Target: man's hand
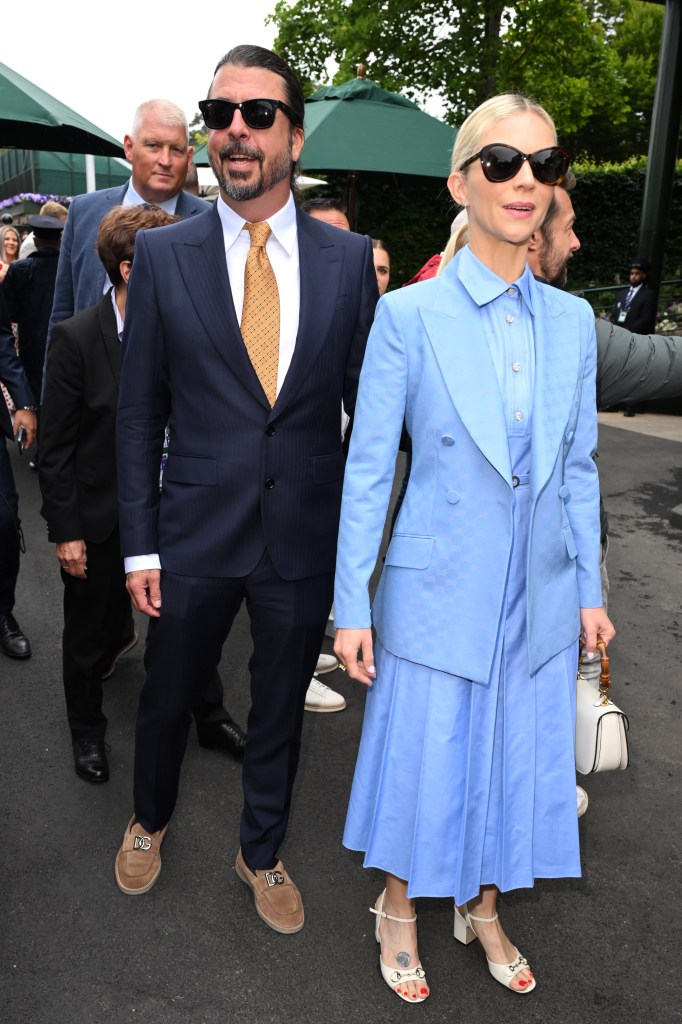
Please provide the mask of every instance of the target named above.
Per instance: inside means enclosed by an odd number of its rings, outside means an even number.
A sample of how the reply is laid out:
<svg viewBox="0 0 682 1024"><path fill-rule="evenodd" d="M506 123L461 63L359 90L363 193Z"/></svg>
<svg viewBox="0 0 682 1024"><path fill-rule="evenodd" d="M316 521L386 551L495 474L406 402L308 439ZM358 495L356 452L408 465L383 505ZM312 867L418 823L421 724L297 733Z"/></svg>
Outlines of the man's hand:
<svg viewBox="0 0 682 1024"><path fill-rule="evenodd" d="M580 608L581 632L581 640L584 646L586 660L593 660L597 650L597 636L599 635L607 647L616 632L603 607L598 608Z"/></svg>
<svg viewBox="0 0 682 1024"><path fill-rule="evenodd" d="M150 617L159 617L161 605L160 574L160 569L143 569L133 571L126 574L126 586L136 609Z"/></svg>
<svg viewBox="0 0 682 1024"><path fill-rule="evenodd" d="M334 651L350 677L371 686L376 676L373 655L372 633L371 628L355 629L336 628ZM360 652L361 658L357 659Z"/></svg>
<svg viewBox="0 0 682 1024"><path fill-rule="evenodd" d="M23 427L26 435L22 445L23 450L28 449L35 441L37 429L37 421L35 413L22 409L15 411L13 422L13 427L15 439L20 428Z"/></svg>
<svg viewBox="0 0 682 1024"><path fill-rule="evenodd" d="M84 539L80 539L72 541L63 542L56 544L55 554L60 565L63 570L70 575L77 578L85 579L87 575L86 571L87 567L87 551Z"/></svg>

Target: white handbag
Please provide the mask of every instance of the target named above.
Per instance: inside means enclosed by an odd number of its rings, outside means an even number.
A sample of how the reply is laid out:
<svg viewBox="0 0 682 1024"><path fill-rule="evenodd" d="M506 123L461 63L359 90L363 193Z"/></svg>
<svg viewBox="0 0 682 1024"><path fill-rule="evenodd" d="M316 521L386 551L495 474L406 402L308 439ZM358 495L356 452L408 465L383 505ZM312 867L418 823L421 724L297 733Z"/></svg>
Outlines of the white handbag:
<svg viewBox="0 0 682 1024"><path fill-rule="evenodd" d="M608 695L610 684L610 662L604 642L600 638L597 643L601 656L601 672L598 685L593 684L582 676L579 669L577 680L576 732L575 743L575 758L577 771L583 774L628 768L629 756L627 735L629 724L627 716L615 705Z"/></svg>

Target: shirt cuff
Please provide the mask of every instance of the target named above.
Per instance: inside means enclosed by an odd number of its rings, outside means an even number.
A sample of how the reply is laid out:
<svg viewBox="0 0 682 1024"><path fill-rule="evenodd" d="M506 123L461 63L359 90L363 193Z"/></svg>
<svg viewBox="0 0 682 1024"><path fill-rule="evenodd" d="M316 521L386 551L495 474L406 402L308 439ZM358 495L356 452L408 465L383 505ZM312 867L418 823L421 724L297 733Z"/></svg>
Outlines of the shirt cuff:
<svg viewBox="0 0 682 1024"><path fill-rule="evenodd" d="M143 570L161 569L161 564L158 554L155 553L147 555L124 557L124 568L126 573Z"/></svg>

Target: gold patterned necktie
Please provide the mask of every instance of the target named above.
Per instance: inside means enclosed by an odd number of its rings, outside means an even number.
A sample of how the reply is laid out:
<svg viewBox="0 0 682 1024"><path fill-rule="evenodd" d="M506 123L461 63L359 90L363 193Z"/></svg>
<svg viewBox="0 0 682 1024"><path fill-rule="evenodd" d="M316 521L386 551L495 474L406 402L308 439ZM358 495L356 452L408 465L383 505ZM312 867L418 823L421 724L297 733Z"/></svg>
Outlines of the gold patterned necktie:
<svg viewBox="0 0 682 1024"><path fill-rule="evenodd" d="M271 407L275 405L278 370L280 323L280 313L279 294L276 279L265 248L266 242L271 232L270 226L266 222L246 223L250 238L250 247L245 265L244 296L241 324L241 332L249 357Z"/></svg>

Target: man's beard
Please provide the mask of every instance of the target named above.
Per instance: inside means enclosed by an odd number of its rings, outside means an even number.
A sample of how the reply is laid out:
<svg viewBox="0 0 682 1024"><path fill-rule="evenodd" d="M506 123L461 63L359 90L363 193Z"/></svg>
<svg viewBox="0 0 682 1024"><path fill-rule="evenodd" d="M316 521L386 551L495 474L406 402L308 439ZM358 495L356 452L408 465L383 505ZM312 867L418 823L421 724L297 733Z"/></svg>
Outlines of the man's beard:
<svg viewBox="0 0 682 1024"><path fill-rule="evenodd" d="M235 141L223 146L216 159L209 153L211 165L221 190L230 198L236 201L248 201L259 197L269 191L282 180L290 176L292 165L292 138L290 137L286 151L271 158L266 175L263 171L264 157L260 149ZM244 156L259 161L260 173L257 179L249 183L240 183L240 179L246 178L249 172L231 171L229 175L223 173L222 166L224 160L236 156Z"/></svg>
<svg viewBox="0 0 682 1024"><path fill-rule="evenodd" d="M540 268L542 277L552 285L558 288L564 288L567 283L567 265L568 259L562 262L561 258L554 247L546 244L540 260Z"/></svg>

